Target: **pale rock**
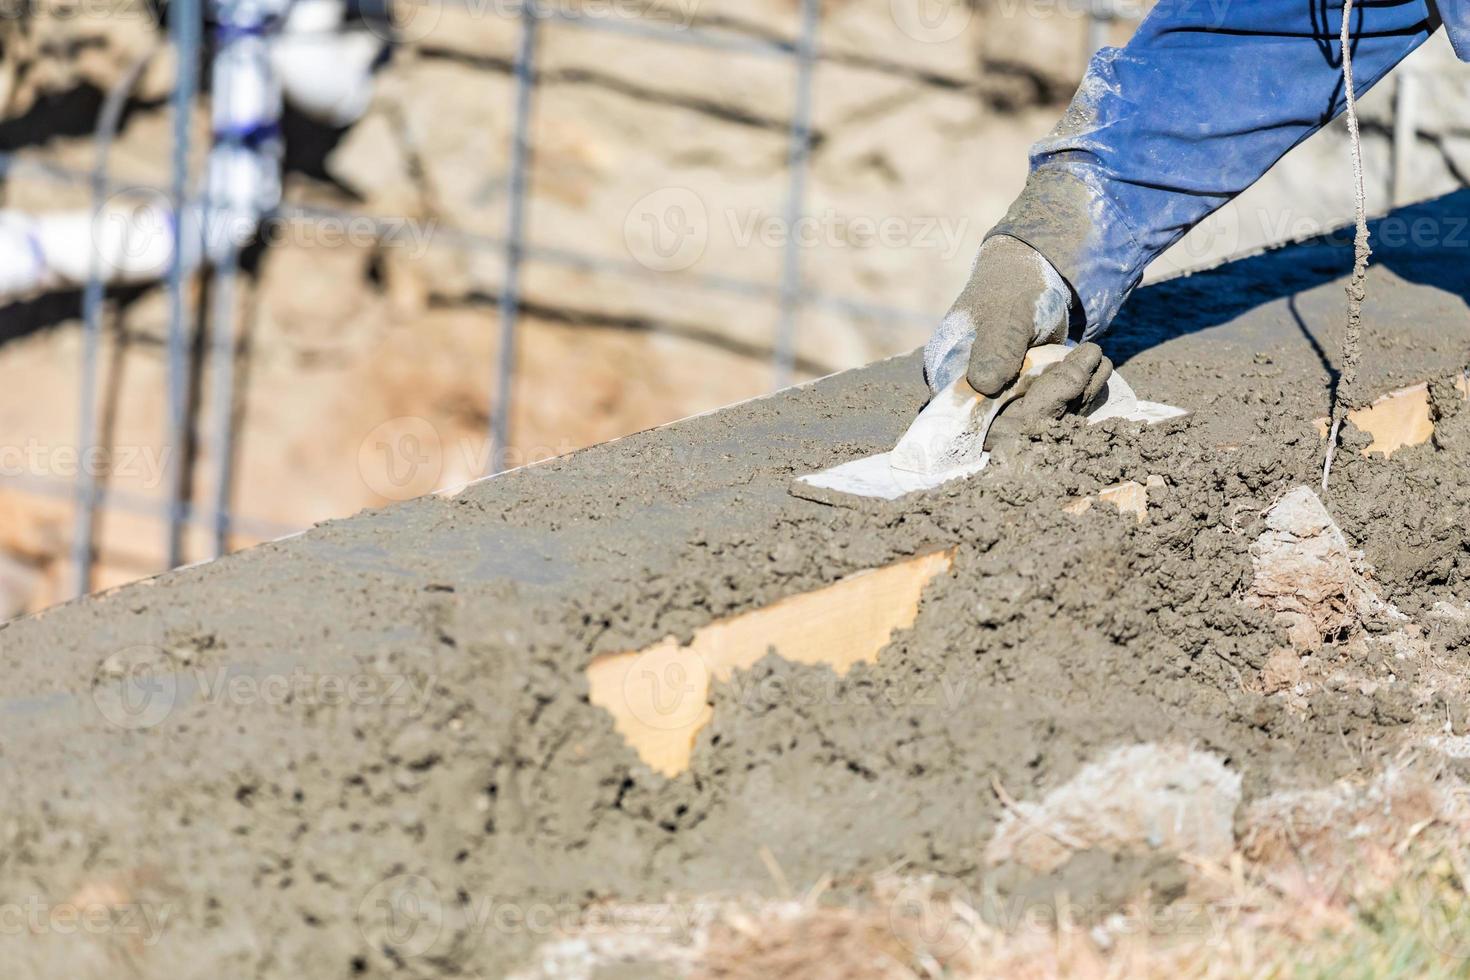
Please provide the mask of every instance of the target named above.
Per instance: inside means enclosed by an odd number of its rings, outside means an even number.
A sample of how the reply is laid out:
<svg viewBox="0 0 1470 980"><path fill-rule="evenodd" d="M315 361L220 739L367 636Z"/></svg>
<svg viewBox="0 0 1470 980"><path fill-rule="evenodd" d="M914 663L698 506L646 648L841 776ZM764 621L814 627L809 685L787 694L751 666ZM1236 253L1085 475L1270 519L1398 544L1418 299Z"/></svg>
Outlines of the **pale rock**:
<svg viewBox="0 0 1470 980"><path fill-rule="evenodd" d="M1435 603L1430 612L1430 617L1440 622L1461 623L1470 622L1470 603L1456 603L1442 600Z"/></svg>
<svg viewBox="0 0 1470 980"><path fill-rule="evenodd" d="M1118 852L1148 848L1213 860L1224 860L1234 849L1234 816L1242 798L1240 775L1230 770L1219 757L1184 747L1144 744L1115 749L1099 761L1087 765L1071 781L1047 794L1039 803L1016 803L1005 813L984 853L988 865L1016 862L1042 874L1055 870L1077 851L1095 849Z"/></svg>
<svg viewBox="0 0 1470 980"><path fill-rule="evenodd" d="M1267 695L1290 690L1303 680L1304 673L1300 655L1292 648L1279 648L1271 654L1262 670L1261 680L1263 693Z"/></svg>
<svg viewBox="0 0 1470 980"><path fill-rule="evenodd" d="M1255 575L1245 600L1248 605L1275 613L1278 624L1286 630L1293 646L1300 650L1316 649L1326 639L1343 636L1355 629L1364 616L1383 604L1372 595L1355 568L1352 554L1345 537L1313 490L1300 486L1288 492L1266 515L1267 528L1251 547Z"/></svg>

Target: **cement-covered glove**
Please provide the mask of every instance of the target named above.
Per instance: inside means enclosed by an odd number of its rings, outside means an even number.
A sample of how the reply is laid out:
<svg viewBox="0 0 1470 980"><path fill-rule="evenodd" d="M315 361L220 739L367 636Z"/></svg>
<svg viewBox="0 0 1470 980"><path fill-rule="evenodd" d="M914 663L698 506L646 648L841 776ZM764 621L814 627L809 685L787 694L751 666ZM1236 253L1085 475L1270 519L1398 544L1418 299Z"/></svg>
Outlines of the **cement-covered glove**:
<svg viewBox="0 0 1470 980"><path fill-rule="evenodd" d="M925 348L925 371L932 391L942 390L964 373L975 390L992 397L1011 386L1019 376L1028 349L1038 345L1062 342L1067 336L1072 300L1070 287L1043 256L1019 239L995 234L982 245L965 288ZM1100 392L1113 368L1095 344L1083 344L1034 383L1028 394L1005 410L996 424L1002 435L1026 423L1079 410Z"/></svg>
<svg viewBox="0 0 1470 980"><path fill-rule="evenodd" d="M1083 411L1103 392L1113 367L1097 344L1088 342L1078 346L1034 381L1025 395L1005 408L992 425L987 436L985 448L990 449L1019 435L1029 426L1040 421L1059 419L1066 414Z"/></svg>

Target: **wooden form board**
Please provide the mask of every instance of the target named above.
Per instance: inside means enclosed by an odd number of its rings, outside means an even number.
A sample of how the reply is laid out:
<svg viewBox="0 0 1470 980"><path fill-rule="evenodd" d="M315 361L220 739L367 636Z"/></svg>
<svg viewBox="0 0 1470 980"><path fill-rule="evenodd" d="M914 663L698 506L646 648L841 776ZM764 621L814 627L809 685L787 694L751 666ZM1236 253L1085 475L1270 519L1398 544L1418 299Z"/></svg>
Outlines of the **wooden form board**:
<svg viewBox="0 0 1470 980"><path fill-rule="evenodd" d="M1129 481L1106 488L1098 493L1096 499L1090 496L1078 498L1063 507L1064 512L1073 515L1086 514L1098 500L1111 505L1121 513L1134 515L1140 524L1146 521L1150 490L1162 490L1166 485L1163 476L1149 475L1147 486L1134 481Z"/></svg>
<svg viewBox="0 0 1470 980"><path fill-rule="evenodd" d="M766 607L715 622L699 630L687 647L670 638L645 649L600 656L587 669L591 702L612 714L617 730L651 768L671 778L688 768L697 736L713 717L710 695L714 681L727 681L735 670L751 668L771 650L792 663L829 666L843 676L857 663L873 663L896 631L912 626L926 585L953 565L953 548L848 576L829 586L778 601Z"/></svg>
<svg viewBox="0 0 1470 980"><path fill-rule="evenodd" d="M1349 422L1358 429L1373 436L1373 441L1363 454L1381 453L1388 456L1400 449L1424 443L1430 439L1434 430L1428 384L1422 383L1386 394L1366 407L1350 412L1347 417ZM1328 436L1330 419L1317 419L1317 425L1320 437Z"/></svg>

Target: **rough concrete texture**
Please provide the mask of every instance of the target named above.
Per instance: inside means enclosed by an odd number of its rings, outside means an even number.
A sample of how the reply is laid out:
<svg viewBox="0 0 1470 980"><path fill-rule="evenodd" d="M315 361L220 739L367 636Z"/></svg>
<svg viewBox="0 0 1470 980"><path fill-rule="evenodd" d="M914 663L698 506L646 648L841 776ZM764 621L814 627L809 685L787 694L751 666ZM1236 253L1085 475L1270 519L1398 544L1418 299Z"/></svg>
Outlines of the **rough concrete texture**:
<svg viewBox="0 0 1470 980"><path fill-rule="evenodd" d="M1329 785L1444 724L1444 709L1390 678L1368 686L1319 687L1296 703L1263 693L1262 674L1285 633L1243 600L1269 507L1321 470L1313 419L1326 412L1351 253L1339 242L1314 241L1143 290L1128 306L1108 349L1144 397L1192 408L1193 416L1151 428L1065 421L1030 434L1004 465L888 510L849 511L791 497L791 477L890 446L925 399L918 357L911 355L575 454L463 490L324 525L306 534L0 628L0 795L0 893L35 903L43 941L5 955L12 975L89 975L92 938L59 935L49 911L81 894L165 919L148 937L107 935L105 952L146 976L502 975L600 901L655 902L670 894L798 893L823 878L868 875L897 865L967 881L985 878L984 849L1005 815L996 785L1019 802L1042 800L1117 749L1141 743L1205 752L1239 780L1242 802ZM1469 194L1403 214L1441 229L1438 248L1380 246L1366 304L1365 384L1374 392L1429 378L1439 416L1433 440L1387 458L1363 456L1351 431L1324 503L1388 600L1415 621L1470 599L1469 414L1451 380L1470 360L1465 257ZM689 771L670 781L646 768L587 697L584 669L599 654L639 648L866 568L956 545L955 568L930 586L916 620L878 659L842 677L768 658L715 690L714 722L701 733ZM1068 500L1157 474L1143 522L1105 507L1068 516ZM1061 869L1072 892L1128 869L1092 850ZM1445 626L1437 656L1465 656L1465 629Z"/></svg>
<svg viewBox="0 0 1470 980"><path fill-rule="evenodd" d="M1304 486L1289 490L1266 514L1266 528L1251 548L1254 576L1245 600L1253 607L1272 611L1296 648L1309 651L1320 647L1324 640L1343 639L1382 606L1355 567L1352 553L1343 534L1316 493Z"/></svg>

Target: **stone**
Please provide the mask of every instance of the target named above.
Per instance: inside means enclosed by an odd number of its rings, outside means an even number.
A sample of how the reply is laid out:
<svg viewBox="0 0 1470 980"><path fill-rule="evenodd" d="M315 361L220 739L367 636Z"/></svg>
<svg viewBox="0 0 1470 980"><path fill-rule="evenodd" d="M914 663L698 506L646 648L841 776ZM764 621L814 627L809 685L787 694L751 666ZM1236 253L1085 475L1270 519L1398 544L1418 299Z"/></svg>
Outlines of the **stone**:
<svg viewBox="0 0 1470 980"><path fill-rule="evenodd" d="M1216 756L1182 747L1145 744L1117 748L1101 760L1089 764L1067 783L1047 794L1039 803L1011 803L984 852L985 862L994 866L1013 861L1042 874L1056 870L1075 853L1093 849L1118 852L1153 849L1211 860L1223 860L1234 850L1234 817L1242 798L1241 777Z"/></svg>
<svg viewBox="0 0 1470 980"><path fill-rule="evenodd" d="M1303 680L1304 673L1300 655L1293 648L1279 648L1271 654L1262 670L1261 679L1263 693L1268 695L1290 690Z"/></svg>
<svg viewBox="0 0 1470 980"><path fill-rule="evenodd" d="M1347 541L1315 493L1304 486L1289 491L1266 515L1267 527L1251 548L1255 576L1245 601L1252 607L1274 612L1278 623L1286 630L1294 647L1304 651L1319 647L1325 639L1347 634L1357 623L1356 597L1360 587Z"/></svg>

